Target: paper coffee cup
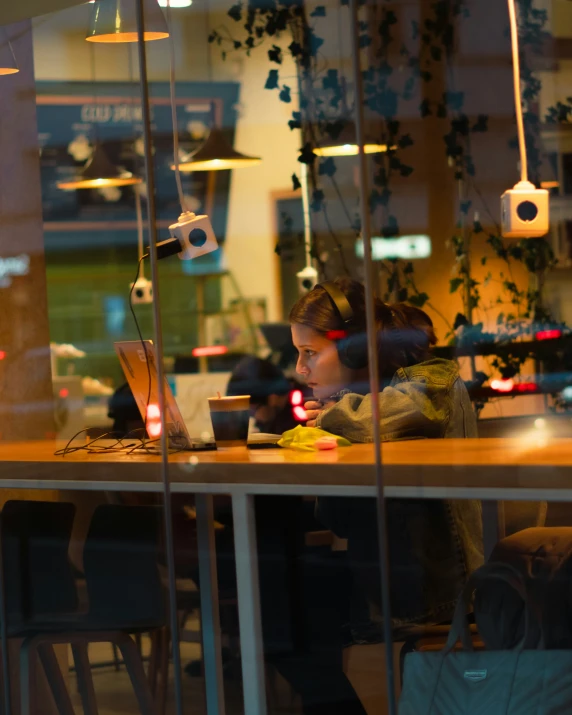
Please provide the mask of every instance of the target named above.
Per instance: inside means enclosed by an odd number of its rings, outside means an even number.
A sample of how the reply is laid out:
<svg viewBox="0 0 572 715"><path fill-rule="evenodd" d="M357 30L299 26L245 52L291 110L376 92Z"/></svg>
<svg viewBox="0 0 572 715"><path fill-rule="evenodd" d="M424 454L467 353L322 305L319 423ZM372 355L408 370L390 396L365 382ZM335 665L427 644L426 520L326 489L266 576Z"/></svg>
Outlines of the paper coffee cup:
<svg viewBox="0 0 572 715"><path fill-rule="evenodd" d="M248 437L250 409L250 395L237 396L212 397L208 399L214 436L217 446L223 447L234 446L246 446Z"/></svg>

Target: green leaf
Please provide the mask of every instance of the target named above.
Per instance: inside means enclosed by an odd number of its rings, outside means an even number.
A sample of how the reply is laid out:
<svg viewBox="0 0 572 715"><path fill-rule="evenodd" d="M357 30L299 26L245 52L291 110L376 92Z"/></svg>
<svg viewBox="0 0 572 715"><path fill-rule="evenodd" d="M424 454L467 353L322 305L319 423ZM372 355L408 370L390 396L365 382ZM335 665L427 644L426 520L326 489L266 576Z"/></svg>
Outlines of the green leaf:
<svg viewBox="0 0 572 715"><path fill-rule="evenodd" d="M314 189L312 196L312 201L310 207L313 212L318 212L323 208L324 196L324 192L318 189Z"/></svg>
<svg viewBox="0 0 572 715"><path fill-rule="evenodd" d="M279 95L280 102L281 101L285 103L291 103L292 99L291 98L291 91L289 86L285 85L284 85Z"/></svg>
<svg viewBox="0 0 572 715"><path fill-rule="evenodd" d="M227 15L232 19L238 23L242 18L242 3L238 2L229 9Z"/></svg>
<svg viewBox="0 0 572 715"><path fill-rule="evenodd" d="M430 49L430 53L433 60L436 61L440 61L442 56L442 51L441 47L437 46L432 46Z"/></svg>
<svg viewBox="0 0 572 715"><path fill-rule="evenodd" d="M299 162L311 165L313 164L317 156L314 152L310 143L306 143L300 151L298 159Z"/></svg>
<svg viewBox="0 0 572 715"><path fill-rule="evenodd" d="M408 301L410 303L416 307L421 308L429 301L429 295L424 292L418 294L409 296Z"/></svg>
<svg viewBox="0 0 572 715"><path fill-rule="evenodd" d="M489 119L488 115L481 114L483 115L478 115L477 121L470 130L475 133L482 132L486 132L488 129L488 119Z"/></svg>
<svg viewBox="0 0 572 715"><path fill-rule="evenodd" d="M278 64L282 64L282 51L280 47L274 44L268 52L268 57L270 61Z"/></svg>
<svg viewBox="0 0 572 715"><path fill-rule="evenodd" d="M278 70L273 69L269 71L269 73L265 85L265 89L271 90L279 88L278 81L279 79Z"/></svg>
<svg viewBox="0 0 572 715"><path fill-rule="evenodd" d="M334 158L330 157L320 162L318 174L322 176L324 175L330 177L334 176L337 170Z"/></svg>
<svg viewBox="0 0 572 715"><path fill-rule="evenodd" d="M399 148L404 149L413 145L414 143L413 139L409 133L407 133L400 137L397 144Z"/></svg>
<svg viewBox="0 0 572 715"><path fill-rule="evenodd" d="M297 129L301 129L302 125L301 118L301 113L299 112L293 112L292 114L292 118L288 123L290 129L292 130Z"/></svg>
<svg viewBox="0 0 572 715"><path fill-rule="evenodd" d="M429 99L424 99L419 106L419 111L422 118L424 118L431 115L432 113Z"/></svg>
<svg viewBox="0 0 572 715"><path fill-rule="evenodd" d="M450 294L455 293L463 283L463 279L458 277L456 278L450 279Z"/></svg>

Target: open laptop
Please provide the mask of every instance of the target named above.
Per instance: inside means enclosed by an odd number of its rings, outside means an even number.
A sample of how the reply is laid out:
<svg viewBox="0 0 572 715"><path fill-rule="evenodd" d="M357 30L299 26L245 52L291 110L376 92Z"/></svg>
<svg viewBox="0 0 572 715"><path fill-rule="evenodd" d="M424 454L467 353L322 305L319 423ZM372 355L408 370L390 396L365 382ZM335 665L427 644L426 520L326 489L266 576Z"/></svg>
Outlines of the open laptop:
<svg viewBox="0 0 572 715"><path fill-rule="evenodd" d="M153 424L159 424L160 415L159 409L157 359L154 343L148 340L143 342L139 341L116 342L114 346L124 373L140 412L143 421L147 423L147 430L151 438L158 437L161 431L153 435ZM174 448L192 450L209 448L216 449L216 445L199 439L191 439L177 404L166 378L164 384L166 426L170 446Z"/></svg>
<svg viewBox="0 0 572 715"><path fill-rule="evenodd" d="M130 341L116 342L114 346L124 373L140 412L143 421L147 423L147 430L151 438L160 436L152 434L153 426L158 424L160 417L159 409L157 359L154 344L151 340L141 341ZM206 441L200 438L190 436L170 386L165 378L164 387L166 418L166 425L170 446L176 449L198 451L216 449L215 441ZM274 446L280 438L280 435L250 434L248 443L248 447L257 447Z"/></svg>

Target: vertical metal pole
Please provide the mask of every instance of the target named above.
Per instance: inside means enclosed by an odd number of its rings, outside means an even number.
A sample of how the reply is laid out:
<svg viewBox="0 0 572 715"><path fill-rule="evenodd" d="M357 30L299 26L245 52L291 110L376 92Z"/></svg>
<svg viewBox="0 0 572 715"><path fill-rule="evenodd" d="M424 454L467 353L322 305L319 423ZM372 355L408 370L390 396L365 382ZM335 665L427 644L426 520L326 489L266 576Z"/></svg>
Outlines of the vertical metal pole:
<svg viewBox="0 0 572 715"><path fill-rule="evenodd" d="M7 612L5 594L5 583L4 556L3 549L4 543L0 532L0 622L1 638L2 660L2 674L4 690L4 696L3 711L4 715L11 715L12 710L11 705L12 698L11 689L11 676L10 671L9 644L7 634L8 627L7 618ZM2 529L1 514L0 516L0 531Z"/></svg>
<svg viewBox="0 0 572 715"><path fill-rule="evenodd" d="M201 625L207 713L215 715L225 715L224 685L221 642L220 611L218 593L218 582L213 504L212 495L197 494L195 498L197 519L198 555L199 560Z"/></svg>
<svg viewBox="0 0 572 715"><path fill-rule="evenodd" d="M197 314L198 336L198 343L200 347L204 347L206 344L206 326L205 303L205 288L206 276L196 276L196 296ZM207 357L202 354L199 358L199 372L203 374L208 372L208 368Z"/></svg>
<svg viewBox="0 0 572 715"><path fill-rule="evenodd" d="M242 667L244 708L245 715L267 715L264 659L261 616L256 532L254 501L254 496L246 494L234 494L232 498L238 601L240 640Z"/></svg>
<svg viewBox="0 0 572 715"><path fill-rule="evenodd" d="M175 566L170 484L168 469L168 440L165 413L165 379L163 359L163 347L159 288L158 261L156 248L157 238L154 171L153 161L150 107L148 85L145 40L144 35L145 21L143 0L137 0L138 51L140 72L140 87L142 107L143 131L148 208L147 217L150 249L149 249L153 295L154 338L157 357L158 397L161 425L161 472L163 487L165 522L165 533L169 594L169 609L174 674L176 715L183 715L182 692L182 678L177 611Z"/></svg>
<svg viewBox="0 0 572 715"><path fill-rule="evenodd" d="M312 230L311 226L308 175L308 165L302 162L300 171L301 179L302 202L303 208L304 236L305 256L305 268L313 268L313 263L311 254L312 248Z"/></svg>
<svg viewBox="0 0 572 715"><path fill-rule="evenodd" d="M367 160L364 150L364 118L362 78L360 60L358 13L358 0L350 0L353 79L354 77L356 135L359 153L360 210L362 239L364 248L365 287L368 349L375 458L375 472L378 506L377 512L381 583L382 612L384 623L384 633L388 703L390 715L397 715L392 640L387 536L380 426L380 411L378 397L380 385L378 372L377 331L375 316L375 280L371 246L371 231L369 207L368 172Z"/></svg>

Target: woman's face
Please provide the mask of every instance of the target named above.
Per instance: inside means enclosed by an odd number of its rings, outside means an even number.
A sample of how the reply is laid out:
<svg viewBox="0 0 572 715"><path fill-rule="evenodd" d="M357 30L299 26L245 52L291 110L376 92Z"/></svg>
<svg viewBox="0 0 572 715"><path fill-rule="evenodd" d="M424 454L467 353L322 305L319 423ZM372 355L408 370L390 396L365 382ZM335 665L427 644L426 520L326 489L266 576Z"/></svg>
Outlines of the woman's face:
<svg viewBox="0 0 572 715"><path fill-rule="evenodd" d="M296 369L297 373L303 377L317 399L325 399L345 388L352 383L353 371L346 367L340 362L335 343L308 326L293 323L291 327L293 343L299 354Z"/></svg>

